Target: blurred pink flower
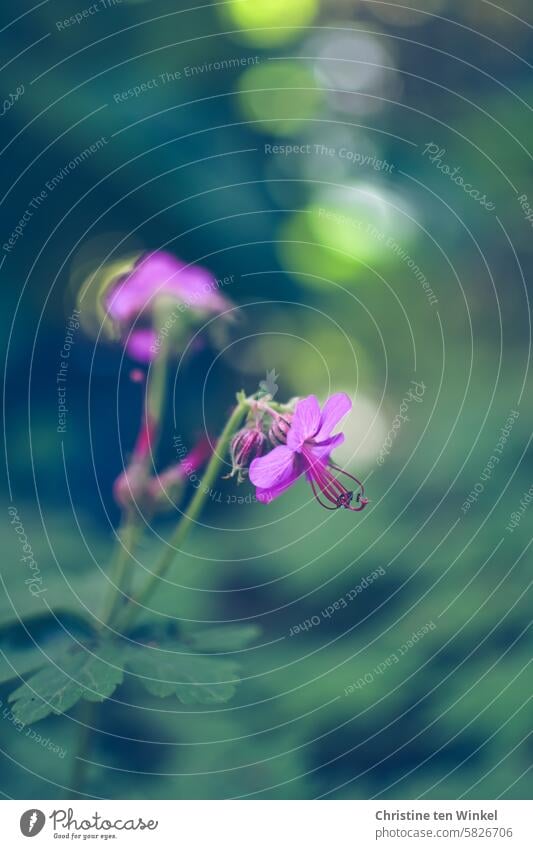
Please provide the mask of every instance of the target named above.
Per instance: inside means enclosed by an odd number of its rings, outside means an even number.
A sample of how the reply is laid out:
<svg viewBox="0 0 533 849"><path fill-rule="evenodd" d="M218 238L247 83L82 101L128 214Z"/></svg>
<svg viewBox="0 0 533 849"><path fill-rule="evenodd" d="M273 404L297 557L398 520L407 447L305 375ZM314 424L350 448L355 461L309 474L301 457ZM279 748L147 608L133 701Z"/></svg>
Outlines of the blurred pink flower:
<svg viewBox="0 0 533 849"><path fill-rule="evenodd" d="M125 339L127 352L134 358L143 362L150 362L158 353L157 329L154 325L154 310L157 299L161 296L175 300L180 307L169 319L171 326L180 320L180 314L186 311L197 320L201 321L211 316L222 313L232 308L232 302L220 293L216 279L208 270L196 265L188 265L169 253L160 251L142 256L135 264L130 272L119 279L107 295L106 306L109 315L118 324Z"/></svg>
<svg viewBox="0 0 533 849"><path fill-rule="evenodd" d="M202 437L182 459L154 476L150 476L150 464L153 463L152 448L156 433L155 423L148 423L141 429L129 464L117 478L114 484L113 492L116 503L124 510L134 508L146 508L150 511L158 511L168 509L188 480L208 459L212 453L212 444L206 436Z"/></svg>
<svg viewBox="0 0 533 849"><path fill-rule="evenodd" d="M280 495L305 474L319 503L328 509L337 509L341 507L357 512L363 509L368 502L364 495L364 488L357 479L333 465L330 460L331 451L345 440L342 433L331 435L341 418L353 407L350 399L344 392L330 396L321 411L317 398L313 394L298 402L288 430L286 445L280 445L264 456L256 459L250 465L249 478L256 487L256 498L266 504ZM360 490L355 500L358 506L352 506L354 492L346 488L333 473L331 469L357 483Z"/></svg>
<svg viewBox="0 0 533 849"><path fill-rule="evenodd" d="M153 509L161 508L165 509L172 508L173 501L191 476L209 459L213 452L211 440L204 436L196 444L184 458L150 479L147 485L147 494Z"/></svg>
<svg viewBox="0 0 533 849"><path fill-rule="evenodd" d="M116 479L113 486L113 493L116 503L123 509L128 509L142 500L144 496L148 471L148 466L151 456L152 446L157 430L156 422L147 415L145 415L129 464Z"/></svg>

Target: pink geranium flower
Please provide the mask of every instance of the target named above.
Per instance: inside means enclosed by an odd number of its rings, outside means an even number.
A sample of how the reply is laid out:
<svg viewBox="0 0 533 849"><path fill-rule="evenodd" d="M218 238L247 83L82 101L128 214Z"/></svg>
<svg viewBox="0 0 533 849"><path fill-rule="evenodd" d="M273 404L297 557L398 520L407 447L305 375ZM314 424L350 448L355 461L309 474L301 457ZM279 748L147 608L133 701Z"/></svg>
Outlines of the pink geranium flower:
<svg viewBox="0 0 533 849"><path fill-rule="evenodd" d="M345 440L342 432L332 436L332 431L352 406L350 398L343 392L331 396L321 410L317 398L312 395L298 402L288 430L286 444L279 446L264 456L253 460L249 470L249 479L256 487L256 496L259 501L267 503L278 497L301 477L305 475L318 502L327 509L345 508L356 512L362 510L368 502L364 495L364 489L360 481L332 464L330 458L331 451ZM358 506L353 506L354 492L346 488L338 479L339 473L358 484L359 492L355 500Z"/></svg>
<svg viewBox="0 0 533 849"><path fill-rule="evenodd" d="M145 255L138 260L129 273L118 280L107 296L106 307L109 314L120 328L126 340L126 348L131 356L142 362L150 362L157 354L157 333L153 323L153 315L156 301L161 295L174 300L197 319L201 320L226 311L232 307L231 302L220 293L216 279L204 268L195 265L189 266L168 252L159 251ZM173 315L173 323L180 320L180 313Z"/></svg>

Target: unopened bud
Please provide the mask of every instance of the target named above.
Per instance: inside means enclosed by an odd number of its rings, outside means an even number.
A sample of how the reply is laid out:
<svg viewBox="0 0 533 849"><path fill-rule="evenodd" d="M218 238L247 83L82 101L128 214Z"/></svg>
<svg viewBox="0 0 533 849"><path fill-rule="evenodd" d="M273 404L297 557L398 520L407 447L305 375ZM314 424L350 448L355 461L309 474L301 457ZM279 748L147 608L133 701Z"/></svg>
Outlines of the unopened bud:
<svg viewBox="0 0 533 849"><path fill-rule="evenodd" d="M273 420L268 433L268 437L270 441L274 446L286 444L287 436L291 426L292 415L291 413L287 413L273 419Z"/></svg>
<svg viewBox="0 0 533 849"><path fill-rule="evenodd" d="M186 456L179 462L172 465L148 481L147 492L151 508L155 512L163 512L173 510L184 494L187 481L205 462L210 456L212 452L211 441L206 437L202 437Z"/></svg>
<svg viewBox="0 0 533 849"><path fill-rule="evenodd" d="M231 442L231 448L232 470L228 477L233 477L236 473L238 477L238 482L242 482L248 470L250 463L255 459L263 455L268 446L268 438L258 426L243 428L236 433Z"/></svg>
<svg viewBox="0 0 533 849"><path fill-rule="evenodd" d="M146 492L146 473L143 464L134 462L129 466L116 478L113 487L113 492L115 503L124 510L128 510L135 506L140 507L144 500Z"/></svg>
<svg viewBox="0 0 533 849"><path fill-rule="evenodd" d="M147 490L150 501L150 505L153 511L162 512L173 509L183 494L187 480L187 476L184 469L181 464L176 464L163 472L153 477L149 480Z"/></svg>

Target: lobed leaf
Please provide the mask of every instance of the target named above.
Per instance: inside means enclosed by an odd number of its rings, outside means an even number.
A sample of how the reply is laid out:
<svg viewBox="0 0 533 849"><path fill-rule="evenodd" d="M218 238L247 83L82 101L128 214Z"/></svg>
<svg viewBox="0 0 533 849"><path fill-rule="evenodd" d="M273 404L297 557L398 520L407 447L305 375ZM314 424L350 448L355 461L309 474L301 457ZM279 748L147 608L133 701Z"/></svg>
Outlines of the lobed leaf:
<svg viewBox="0 0 533 849"><path fill-rule="evenodd" d="M188 635L188 639L194 649L204 652L229 652L242 650L258 639L261 633L260 626L253 624L245 624L243 625L235 625L215 627Z"/></svg>
<svg viewBox="0 0 533 849"><path fill-rule="evenodd" d="M127 653L126 665L134 675L138 677L147 691L162 698L174 695L184 704L214 704L227 702L234 694L239 680L237 676L237 665L234 661L217 657L207 657L189 653L185 646L167 644L159 647L147 646L138 646L130 648Z"/></svg>
<svg viewBox="0 0 533 849"><path fill-rule="evenodd" d="M94 702L101 702L110 696L123 679L123 648L118 644L109 642L93 649L82 647L65 652L57 659L57 665L47 665L33 675L10 695L9 701L14 703L13 712L17 719L26 724L30 724L51 714L63 714L71 708L82 698Z"/></svg>
<svg viewBox="0 0 533 849"><path fill-rule="evenodd" d="M87 623L81 622L75 617L60 617L53 614L15 623L1 629L0 642L0 684L25 676L52 662L54 662L73 645L73 638L82 641L91 635Z"/></svg>

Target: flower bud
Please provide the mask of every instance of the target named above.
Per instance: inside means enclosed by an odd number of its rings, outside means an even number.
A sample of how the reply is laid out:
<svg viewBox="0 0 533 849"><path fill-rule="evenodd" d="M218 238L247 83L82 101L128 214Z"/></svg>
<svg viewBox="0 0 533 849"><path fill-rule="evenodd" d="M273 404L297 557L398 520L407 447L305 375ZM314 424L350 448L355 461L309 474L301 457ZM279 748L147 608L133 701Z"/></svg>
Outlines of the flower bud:
<svg viewBox="0 0 533 849"><path fill-rule="evenodd" d="M284 414L276 417L273 420L268 433L268 437L270 441L274 446L286 444L288 433L290 429L293 414L289 413L284 413Z"/></svg>
<svg viewBox="0 0 533 849"><path fill-rule="evenodd" d="M172 510L181 499L185 491L187 481L205 462L211 456L212 450L211 443L207 437L203 437L181 461L172 465L148 481L147 492L151 508L155 512L163 512Z"/></svg>
<svg viewBox="0 0 533 849"><path fill-rule="evenodd" d="M148 479L148 472L147 465L151 456L152 446L156 438L158 427L155 419L146 413L143 417L135 445L128 465L124 467L122 472L116 479L113 486L113 493L115 501L122 510L129 510L135 507L140 508L144 507L146 502Z"/></svg>
<svg viewBox="0 0 533 849"><path fill-rule="evenodd" d="M267 437L264 433L257 425L250 427L244 427L236 433L231 442L231 448L232 470L228 478L237 474L239 483L243 481L244 477L247 473L250 463L255 459L263 455L268 445L268 441Z"/></svg>
<svg viewBox="0 0 533 849"><path fill-rule="evenodd" d="M146 492L146 472L143 465L139 463L133 463L116 478L113 487L113 493L115 501L120 508L124 510L129 510L135 507L141 507L144 503Z"/></svg>
<svg viewBox="0 0 533 849"><path fill-rule="evenodd" d="M165 512L173 509L180 500L185 490L187 479L187 475L181 464L176 464L150 479L148 483L147 492L151 508L153 512Z"/></svg>

